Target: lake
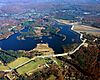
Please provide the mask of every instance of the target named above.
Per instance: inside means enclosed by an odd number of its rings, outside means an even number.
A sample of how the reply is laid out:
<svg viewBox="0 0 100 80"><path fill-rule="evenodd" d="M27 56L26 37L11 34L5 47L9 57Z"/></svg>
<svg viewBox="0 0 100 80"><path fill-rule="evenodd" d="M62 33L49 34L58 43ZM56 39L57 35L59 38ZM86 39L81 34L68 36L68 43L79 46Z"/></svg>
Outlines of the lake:
<svg viewBox="0 0 100 80"><path fill-rule="evenodd" d="M9 37L8 39L0 40L0 48L2 48L4 50L16 50L14 51L20 50L24 50L28 51L33 49L34 48L35 48L38 43L48 43L49 45L49 47L54 48L52 49L56 52L54 53L63 53L64 51L62 47L63 45L67 46L65 45L70 45L74 43L79 43L77 44L81 43L80 36L81 35L71 30L71 27L73 26L69 25L55 25L60 28L61 28L61 31L58 33L66 35L67 39L66 37L66 40L62 41L62 38L58 36L54 35L48 36L44 36L40 39L31 38L27 38L24 40L19 40L18 41L17 36L20 36L20 33L16 33ZM22 31L26 32L24 31L28 31L25 29L23 30ZM51 37L53 38L50 38Z"/></svg>

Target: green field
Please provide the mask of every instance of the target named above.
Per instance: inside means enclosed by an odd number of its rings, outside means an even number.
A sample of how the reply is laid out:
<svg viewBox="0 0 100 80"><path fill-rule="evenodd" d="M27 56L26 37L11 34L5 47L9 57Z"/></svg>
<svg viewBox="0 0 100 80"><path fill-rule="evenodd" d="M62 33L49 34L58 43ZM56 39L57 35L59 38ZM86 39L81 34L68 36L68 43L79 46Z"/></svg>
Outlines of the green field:
<svg viewBox="0 0 100 80"><path fill-rule="evenodd" d="M32 61L25 65L17 69L17 70L19 74L23 74L31 71L38 68L38 66L39 66L45 63L44 59L37 59L34 61ZM22 64L30 60L30 59L25 57L21 57L12 62L8 64L11 68L13 68L17 67L17 66Z"/></svg>
<svg viewBox="0 0 100 80"><path fill-rule="evenodd" d="M37 69L39 68L44 65L44 64L49 62L50 60L51 62L51 59L45 58L46 59L40 58L39 59L35 59L35 60L28 63L17 69L18 73L21 74L28 73L35 70L39 70ZM9 63L8 62L8 66L14 69L16 67L30 60L29 58L25 57L19 57L21 58L17 58L16 60ZM1 69L4 70L8 70L9 68L5 66L1 65L0 66L0 71ZM60 63L61 62L57 61L59 64L60 66Z"/></svg>
<svg viewBox="0 0 100 80"><path fill-rule="evenodd" d="M1 64L0 65L0 71L5 70L9 70L9 68L8 67Z"/></svg>
<svg viewBox="0 0 100 80"><path fill-rule="evenodd" d="M25 62L29 60L30 59L25 57L21 57L12 62L7 65L10 66L12 68L14 68L21 64L23 64Z"/></svg>
<svg viewBox="0 0 100 80"><path fill-rule="evenodd" d="M35 69L36 69L41 65L45 63L44 60L45 59L39 59L35 61L33 61L31 62L16 70L20 73L18 74L22 74L27 73L34 70Z"/></svg>

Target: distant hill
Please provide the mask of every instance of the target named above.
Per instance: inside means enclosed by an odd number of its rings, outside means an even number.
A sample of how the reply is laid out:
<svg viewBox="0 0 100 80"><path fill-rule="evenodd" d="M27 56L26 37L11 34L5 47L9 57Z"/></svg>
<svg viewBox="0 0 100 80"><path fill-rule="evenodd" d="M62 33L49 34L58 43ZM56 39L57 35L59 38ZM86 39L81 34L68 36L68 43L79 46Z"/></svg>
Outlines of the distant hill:
<svg viewBox="0 0 100 80"><path fill-rule="evenodd" d="M100 11L100 5L97 3L100 3L100 0L0 0L0 10L7 12L19 12L24 10L28 8L32 8L33 9L34 8L40 10L45 10L52 9L56 8L57 9L69 7L71 5L80 5L78 7L82 8L83 10L87 10L87 6L89 11L90 9L90 12L92 8L93 11L97 10L95 11Z"/></svg>

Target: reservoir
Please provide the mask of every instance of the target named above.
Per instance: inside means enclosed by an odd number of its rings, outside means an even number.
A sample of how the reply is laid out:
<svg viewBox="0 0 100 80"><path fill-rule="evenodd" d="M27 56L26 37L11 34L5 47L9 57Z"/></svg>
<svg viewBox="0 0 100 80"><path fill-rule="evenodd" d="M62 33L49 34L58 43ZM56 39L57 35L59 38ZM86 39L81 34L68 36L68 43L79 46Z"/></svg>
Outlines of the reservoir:
<svg viewBox="0 0 100 80"><path fill-rule="evenodd" d="M9 38L2 40L0 40L0 48L4 50L14 50L15 51L20 50L24 50L28 51L33 49L34 48L35 48L38 43L48 43L49 45L49 47L54 48L52 49L56 52L54 53L63 53L64 51L62 46L64 45L67 46L65 45L70 45L74 43L79 43L77 44L81 43L80 36L81 35L71 30L72 25L71 27L71 25L67 25L63 24L65 25L55 25L61 29L59 33L62 34L66 35L66 39L63 41L61 37L55 35L45 36L41 37L41 39L29 38L24 39L26 40L19 40L18 41L17 36L20 36L20 33L16 33L9 37ZM25 28L23 31L27 31Z"/></svg>

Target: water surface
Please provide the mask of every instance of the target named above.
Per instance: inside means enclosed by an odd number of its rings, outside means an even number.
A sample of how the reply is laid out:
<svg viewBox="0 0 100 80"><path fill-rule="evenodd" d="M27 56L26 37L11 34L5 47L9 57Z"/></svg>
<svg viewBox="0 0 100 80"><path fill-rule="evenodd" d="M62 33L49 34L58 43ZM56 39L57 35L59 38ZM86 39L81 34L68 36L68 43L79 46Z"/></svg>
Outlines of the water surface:
<svg viewBox="0 0 100 80"><path fill-rule="evenodd" d="M48 36L43 36L42 39L27 38L24 40L19 40L18 41L17 36L20 36L20 33L18 33L14 34L7 39L3 40L0 40L0 47L4 50L16 50L14 51L19 50L24 50L28 51L33 49L34 48L35 48L38 43L48 43L51 48L53 48L56 53L63 53L64 50L63 50L62 46L65 45L70 45L74 43L78 43L78 45L81 41L80 38L80 34L77 33L71 30L71 26L69 25L55 25L60 28L61 28L61 31L58 33L66 35L66 37L67 37L65 41L62 41L62 38L58 36L54 35ZM26 32L29 30L25 29L21 31ZM48 38L51 37L53 38Z"/></svg>

